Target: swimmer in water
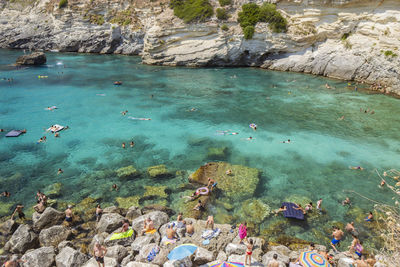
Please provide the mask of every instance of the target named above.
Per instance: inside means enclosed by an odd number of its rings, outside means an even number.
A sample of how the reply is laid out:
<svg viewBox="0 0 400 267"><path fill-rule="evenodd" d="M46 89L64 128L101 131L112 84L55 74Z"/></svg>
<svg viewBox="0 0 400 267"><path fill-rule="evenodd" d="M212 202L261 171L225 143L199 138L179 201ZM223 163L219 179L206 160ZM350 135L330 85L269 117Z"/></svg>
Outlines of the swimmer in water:
<svg viewBox="0 0 400 267"><path fill-rule="evenodd" d="M345 118L344 114L343 116L342 116L336 120L344 120Z"/></svg>
<svg viewBox="0 0 400 267"><path fill-rule="evenodd" d="M325 86L327 89L331 89L331 88L327 82L325 85Z"/></svg>
<svg viewBox="0 0 400 267"><path fill-rule="evenodd" d="M382 180L380 184L381 187L384 187L386 183L385 180Z"/></svg>
<svg viewBox="0 0 400 267"><path fill-rule="evenodd" d="M122 143L122 147L124 150L126 146L125 143Z"/></svg>
<svg viewBox="0 0 400 267"><path fill-rule="evenodd" d="M57 173L58 175L63 173L63 170L60 168L59 168Z"/></svg>
<svg viewBox="0 0 400 267"><path fill-rule="evenodd" d="M118 191L118 186L115 184L112 185L112 190L116 189L114 190L117 191Z"/></svg>
<svg viewBox="0 0 400 267"><path fill-rule="evenodd" d="M124 110L126 111L122 111L121 113L124 117L128 112L128 110Z"/></svg>
<svg viewBox="0 0 400 267"><path fill-rule="evenodd" d="M192 108L188 111L192 112L197 111L197 109L193 107L194 108Z"/></svg>
<svg viewBox="0 0 400 267"><path fill-rule="evenodd" d="M133 148L135 144L132 140L130 143L130 147Z"/></svg>
<svg viewBox="0 0 400 267"><path fill-rule="evenodd" d="M289 138L287 141L283 141L282 143L291 143L291 140Z"/></svg>
<svg viewBox="0 0 400 267"><path fill-rule="evenodd" d="M60 137L59 133L57 132L53 135L56 137Z"/></svg>
<svg viewBox="0 0 400 267"><path fill-rule="evenodd" d="M363 170L365 169L360 166L350 166L350 169L357 170Z"/></svg>
<svg viewBox="0 0 400 267"><path fill-rule="evenodd" d="M250 137L245 140L251 141L252 139L253 141L253 137L250 136Z"/></svg>

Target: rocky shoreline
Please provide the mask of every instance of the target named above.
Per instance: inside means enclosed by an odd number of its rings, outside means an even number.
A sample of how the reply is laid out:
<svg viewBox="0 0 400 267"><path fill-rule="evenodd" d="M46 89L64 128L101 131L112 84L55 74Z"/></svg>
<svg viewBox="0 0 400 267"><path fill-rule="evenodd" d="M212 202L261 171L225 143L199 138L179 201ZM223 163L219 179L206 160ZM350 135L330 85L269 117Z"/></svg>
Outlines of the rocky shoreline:
<svg viewBox="0 0 400 267"><path fill-rule="evenodd" d="M144 64L176 66L251 66L273 70L301 72L358 82L372 85L370 89L384 93L400 95L400 62L398 54L400 35L400 13L396 0L344 1L267 1L277 3L278 10L285 16L288 22L288 33L274 33L269 30L267 23L257 23L253 39L245 40L236 18L243 4L249 2L244 0L235 0L227 9L230 17L226 20L219 20L215 16L203 23L187 24L175 17L166 0L148 1L135 1L129 4L124 1L113 2L104 0L99 1L71 0L66 8L59 8L57 1L41 0L27 2L1 0L0 5L0 47L5 48L31 49L49 51L141 55ZM218 0L209 1L215 9L220 7ZM226 25L229 30L221 30L222 25ZM254 1L260 4L265 1Z"/></svg>
<svg viewBox="0 0 400 267"><path fill-rule="evenodd" d="M215 224L214 229L220 229L220 233L216 237L209 239L209 243L205 245L202 235L207 222L190 218L184 218L186 222L191 222L194 227L194 234L190 236L179 230L177 232L180 239L173 244L162 241L171 222L177 222L165 212L152 209L142 210L134 206L126 210L113 206L104 209L101 219L97 222L93 220L83 223L79 217L74 215L73 223L64 222L65 214L50 207L41 214L37 213L33 214L32 220L21 224L10 218L0 226L2 233L8 240L3 249L6 253L0 256L0 263L15 254L23 261L22 266L63 267L78 266L93 267L98 266L92 254L94 243L98 242L107 247L107 253L105 257L105 263L107 267L162 266L166 267L175 266L209 266L225 260L236 262L244 262L244 255L247 247L240 243L237 229L228 224ZM284 267L297 260L301 252L309 250L309 244L299 245L295 250L282 245L267 243L264 239L257 237L250 237L254 243L252 259L252 266L267 266L272 259L274 254L278 255L279 266ZM167 256L172 249L182 244L189 244L199 246L194 254L181 260L168 260ZM349 255L342 252L335 255L331 249L330 253L334 256L332 260L339 267L347 267L354 262ZM129 222L129 227L134 230L133 236L112 240L113 234L121 232L121 226L126 218ZM152 234L139 235L147 218L151 218L157 231ZM159 251L149 263L147 257L156 246ZM316 250L325 251L327 247L316 245ZM378 262L373 266L378 267L387 266Z"/></svg>

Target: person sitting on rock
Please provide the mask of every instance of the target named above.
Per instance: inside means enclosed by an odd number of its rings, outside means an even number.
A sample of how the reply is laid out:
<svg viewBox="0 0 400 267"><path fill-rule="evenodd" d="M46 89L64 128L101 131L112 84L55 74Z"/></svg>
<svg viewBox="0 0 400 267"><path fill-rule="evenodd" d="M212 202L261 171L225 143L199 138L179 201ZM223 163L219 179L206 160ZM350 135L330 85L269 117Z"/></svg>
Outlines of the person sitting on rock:
<svg viewBox="0 0 400 267"><path fill-rule="evenodd" d="M174 230L172 225L170 223L167 227L166 233L167 239L171 240L178 239L178 236L176 234L175 230Z"/></svg>
<svg viewBox="0 0 400 267"><path fill-rule="evenodd" d="M46 206L43 201L40 201L38 204L33 207L35 211L39 213L43 213L46 208Z"/></svg>
<svg viewBox="0 0 400 267"><path fill-rule="evenodd" d="M123 222L123 224L120 232L122 233L128 231L129 229L129 221L126 219L124 219Z"/></svg>
<svg viewBox="0 0 400 267"><path fill-rule="evenodd" d="M279 267L280 265L278 260L276 259L278 259L278 255L276 253L273 255L273 259L269 262L267 267Z"/></svg>
<svg viewBox="0 0 400 267"><path fill-rule="evenodd" d="M194 227L192 221L188 221L188 223L186 225L186 233L190 238L194 233Z"/></svg>
<svg viewBox="0 0 400 267"><path fill-rule="evenodd" d="M144 222L144 226L142 231L141 234L142 235L147 232L152 230L155 229L154 226L154 224L150 217L148 217Z"/></svg>
<svg viewBox="0 0 400 267"><path fill-rule="evenodd" d="M195 210L204 211L205 209L201 201L202 200L198 200L198 204L196 204L196 206L192 209Z"/></svg>
<svg viewBox="0 0 400 267"><path fill-rule="evenodd" d="M1 193L1 196L8 197L10 197L10 192L6 191L5 191Z"/></svg>

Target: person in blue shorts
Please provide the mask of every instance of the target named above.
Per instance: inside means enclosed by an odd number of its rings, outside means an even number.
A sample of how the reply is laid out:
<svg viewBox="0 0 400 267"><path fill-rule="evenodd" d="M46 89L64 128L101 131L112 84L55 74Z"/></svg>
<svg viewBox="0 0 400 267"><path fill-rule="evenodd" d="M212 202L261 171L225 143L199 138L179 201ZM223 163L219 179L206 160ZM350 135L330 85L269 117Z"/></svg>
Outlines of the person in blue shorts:
<svg viewBox="0 0 400 267"><path fill-rule="evenodd" d="M373 216L372 212L369 212L368 216L365 218L365 221L370 222L372 222L373 218Z"/></svg>
<svg viewBox="0 0 400 267"><path fill-rule="evenodd" d="M343 231L338 228L334 226L333 225L333 230L334 230L332 234L333 238L331 242L331 245L335 251L336 252L338 252L336 246L340 247L340 242L344 234Z"/></svg>

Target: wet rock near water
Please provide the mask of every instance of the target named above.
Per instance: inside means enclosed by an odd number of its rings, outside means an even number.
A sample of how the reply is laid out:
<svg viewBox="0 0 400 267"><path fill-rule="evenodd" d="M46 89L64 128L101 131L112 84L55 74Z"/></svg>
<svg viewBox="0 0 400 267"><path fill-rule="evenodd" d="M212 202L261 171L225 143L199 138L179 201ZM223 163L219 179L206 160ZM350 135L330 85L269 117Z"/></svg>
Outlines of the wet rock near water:
<svg viewBox="0 0 400 267"><path fill-rule="evenodd" d="M167 168L164 164L160 164L162 165L153 166L148 168L147 171L148 174L150 178L167 178L172 176L172 174Z"/></svg>
<svg viewBox="0 0 400 267"><path fill-rule="evenodd" d="M42 65L46 63L46 57L44 53L42 52L34 52L34 53L27 55L23 55L19 57L16 61L16 64L19 65Z"/></svg>

